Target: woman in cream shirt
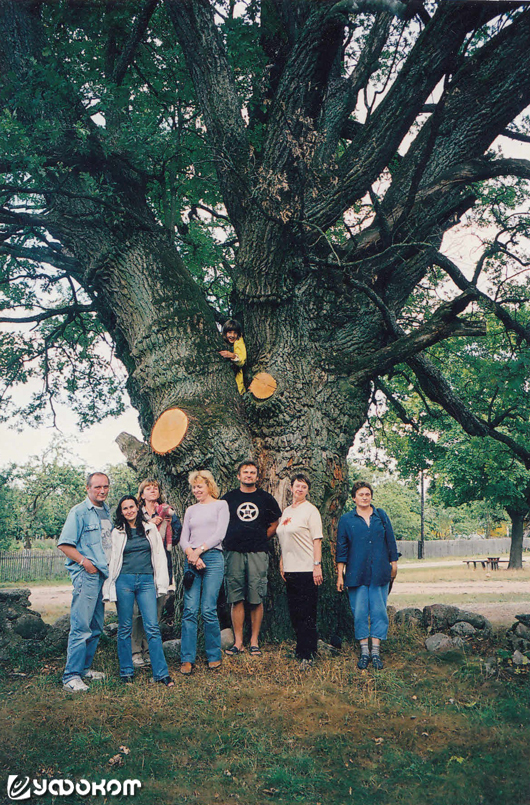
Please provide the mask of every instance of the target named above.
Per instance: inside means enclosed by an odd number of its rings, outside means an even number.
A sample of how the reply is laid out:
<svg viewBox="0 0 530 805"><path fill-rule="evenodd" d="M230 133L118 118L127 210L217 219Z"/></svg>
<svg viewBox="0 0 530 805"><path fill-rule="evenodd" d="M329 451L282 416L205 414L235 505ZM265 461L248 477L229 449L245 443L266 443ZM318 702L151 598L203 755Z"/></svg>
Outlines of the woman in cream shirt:
<svg viewBox="0 0 530 805"><path fill-rule="evenodd" d="M322 583L321 547L323 535L321 517L316 507L307 500L311 484L306 475L298 474L292 478L291 485L293 502L282 513L277 531L281 551L280 572L286 584L288 603L291 621L297 637L296 653L303 669L310 667L317 651L317 630L316 626L318 594L318 588Z"/></svg>

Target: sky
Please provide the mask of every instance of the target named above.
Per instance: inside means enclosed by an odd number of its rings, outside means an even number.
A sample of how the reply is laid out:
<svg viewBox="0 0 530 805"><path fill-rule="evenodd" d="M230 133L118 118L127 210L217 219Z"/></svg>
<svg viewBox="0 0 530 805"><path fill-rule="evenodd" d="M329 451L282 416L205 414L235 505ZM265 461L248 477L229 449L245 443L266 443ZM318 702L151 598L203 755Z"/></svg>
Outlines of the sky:
<svg viewBox="0 0 530 805"><path fill-rule="evenodd" d="M37 428L25 427L20 433L5 424L0 424L0 468L10 463L23 464L33 456L41 455L57 436L65 437L72 454L71 458L73 462L85 466L92 471L106 466L125 462L125 458L114 441L121 431L126 431L142 439L136 412L132 407L118 418L109 417L83 431L79 431L75 417L65 406L59 406L58 411L61 430L54 429L51 424Z"/></svg>

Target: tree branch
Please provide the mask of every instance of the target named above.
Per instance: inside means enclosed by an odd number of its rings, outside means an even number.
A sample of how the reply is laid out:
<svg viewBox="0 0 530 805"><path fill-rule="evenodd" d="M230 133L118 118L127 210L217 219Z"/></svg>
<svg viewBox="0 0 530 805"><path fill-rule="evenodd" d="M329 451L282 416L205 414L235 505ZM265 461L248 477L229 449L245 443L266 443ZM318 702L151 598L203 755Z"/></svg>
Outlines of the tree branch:
<svg viewBox="0 0 530 805"><path fill-rule="evenodd" d="M320 164L327 164L335 152L339 139L349 133L353 135L358 132L352 127L348 129L348 124L355 122L347 120L355 107L359 91L365 86L379 65L379 58L388 37L393 16L391 13L380 13L376 18L371 29L357 63L349 78L330 83L329 94L324 107L322 128L325 134L325 141L317 156Z"/></svg>
<svg viewBox="0 0 530 805"><path fill-rule="evenodd" d="M441 406L454 419L461 425L465 432L472 436L484 437L488 436L506 445L519 458L526 468L530 470L530 451L511 437L497 430L471 412L464 403L453 390L444 376L425 356L418 355L406 360L415 373L422 388L429 398Z"/></svg>
<svg viewBox="0 0 530 805"><path fill-rule="evenodd" d="M38 314L24 317L0 316L0 323L38 323L58 316L65 315L72 317L82 313L95 312L94 306L89 304L85 305L80 303L60 308L46 310Z"/></svg>
<svg viewBox="0 0 530 805"><path fill-rule="evenodd" d="M151 17L157 5L158 0L145 0L136 19L127 41L121 54L114 67L112 79L117 86L121 85L126 73L136 54L137 49L147 29Z"/></svg>
<svg viewBox="0 0 530 805"><path fill-rule="evenodd" d="M530 135L519 132L514 131L508 128L506 128L500 133L501 135L514 140L526 143L530 143Z"/></svg>
<svg viewBox="0 0 530 805"><path fill-rule="evenodd" d="M393 326L393 335L397 337L388 345L359 359L354 366L349 379L351 383L356 384L366 382L377 375L387 373L394 365L408 360L410 356L422 351L431 346L454 335L479 337L487 335L485 324L473 323L457 318L458 314L464 310L474 299L474 294L466 292L455 299L440 306L429 319L409 334L405 334L397 324ZM387 310L387 319L394 320L391 312Z"/></svg>
<svg viewBox="0 0 530 805"><path fill-rule="evenodd" d="M475 283L467 279L456 264L445 255L436 250L433 250L429 253L433 263L437 265L445 271L459 289L465 293L472 293L477 301L481 305L491 312L503 323L507 330L511 330L530 344L530 327L526 326L515 320L501 304L495 301L478 289Z"/></svg>
<svg viewBox="0 0 530 805"><path fill-rule="evenodd" d="M44 247L23 247L13 244L7 244L5 243L0 246L0 255L3 254L40 263L47 263L61 270L68 271L74 270L79 266L75 258L62 254L55 250Z"/></svg>
<svg viewBox="0 0 530 805"><path fill-rule="evenodd" d="M205 0L165 0L165 5L185 57L203 113L216 158L217 169L226 206L236 230L240 236L248 197L250 147L244 126L234 75L228 61L224 45L214 20L214 13L210 3Z"/></svg>
<svg viewBox="0 0 530 805"><path fill-rule="evenodd" d="M473 29L483 16L483 10L476 5L452 7L449 3L438 6L438 10L417 40L404 65L389 91L365 125L362 138L354 139L338 165L342 179L337 186L330 185L309 208L308 213L322 228L328 228L359 198L365 193L373 180L386 167L429 96L444 74L452 69L460 47L468 31Z"/></svg>

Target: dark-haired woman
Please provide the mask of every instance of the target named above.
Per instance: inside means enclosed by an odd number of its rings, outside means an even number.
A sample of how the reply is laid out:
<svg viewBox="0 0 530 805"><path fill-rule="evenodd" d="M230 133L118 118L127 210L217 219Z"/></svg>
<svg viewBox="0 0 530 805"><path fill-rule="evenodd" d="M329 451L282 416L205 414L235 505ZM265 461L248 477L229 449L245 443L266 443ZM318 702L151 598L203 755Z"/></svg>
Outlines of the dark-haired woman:
<svg viewBox="0 0 530 805"><path fill-rule="evenodd" d="M118 628L117 645L121 679L125 682L133 682L134 668L132 658L131 638L134 603L138 603L148 641L154 681L173 686L164 655L160 630L157 619L157 596L167 593L169 581L165 550L158 530L154 524L144 522L135 497L125 495L118 503L115 520L115 527L112 532L112 549L109 567L109 577L105 583L103 595L105 600L116 601L118 613Z"/></svg>
<svg viewBox="0 0 530 805"><path fill-rule="evenodd" d="M341 517L338 524L336 557L338 570L337 591L347 589L354 620L355 638L360 642L361 654L357 664L360 670L365 670L371 662L375 670L380 670L384 667L380 655L380 641L386 639L388 630L387 599L390 580L395 578L397 571L398 550L389 517L384 510L375 508L372 504L373 489L368 482L359 481L353 484L352 492L355 508ZM369 637L372 641L371 654L369 648Z"/></svg>
<svg viewBox="0 0 530 805"><path fill-rule="evenodd" d="M301 669L305 670L310 667L317 651L317 613L318 589L323 580L321 560L322 526L321 518L317 508L306 499L310 489L310 480L304 474L296 474L291 481L292 503L282 513L277 531L281 550L280 572L285 582L291 621L297 637L296 654L301 663Z"/></svg>

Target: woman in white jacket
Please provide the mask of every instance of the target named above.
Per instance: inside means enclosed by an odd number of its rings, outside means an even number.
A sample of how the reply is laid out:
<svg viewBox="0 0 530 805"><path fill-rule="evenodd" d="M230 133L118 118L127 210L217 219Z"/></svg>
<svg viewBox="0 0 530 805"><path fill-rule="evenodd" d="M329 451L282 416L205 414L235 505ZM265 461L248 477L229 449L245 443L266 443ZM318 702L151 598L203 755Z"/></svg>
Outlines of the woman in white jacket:
<svg viewBox="0 0 530 805"><path fill-rule="evenodd" d="M157 596L167 593L169 584L167 562L164 547L158 530L154 524L144 522L136 500L133 496L128 495L121 498L117 507L115 520L116 526L112 532L112 549L109 567L109 577L105 583L103 593L104 600L117 601L118 629L117 645L121 680L127 683L133 682L134 668L132 658L131 640L133 609L135 600L141 613L148 642L154 681L170 686L174 685L169 673L163 650L160 630L157 619Z"/></svg>

